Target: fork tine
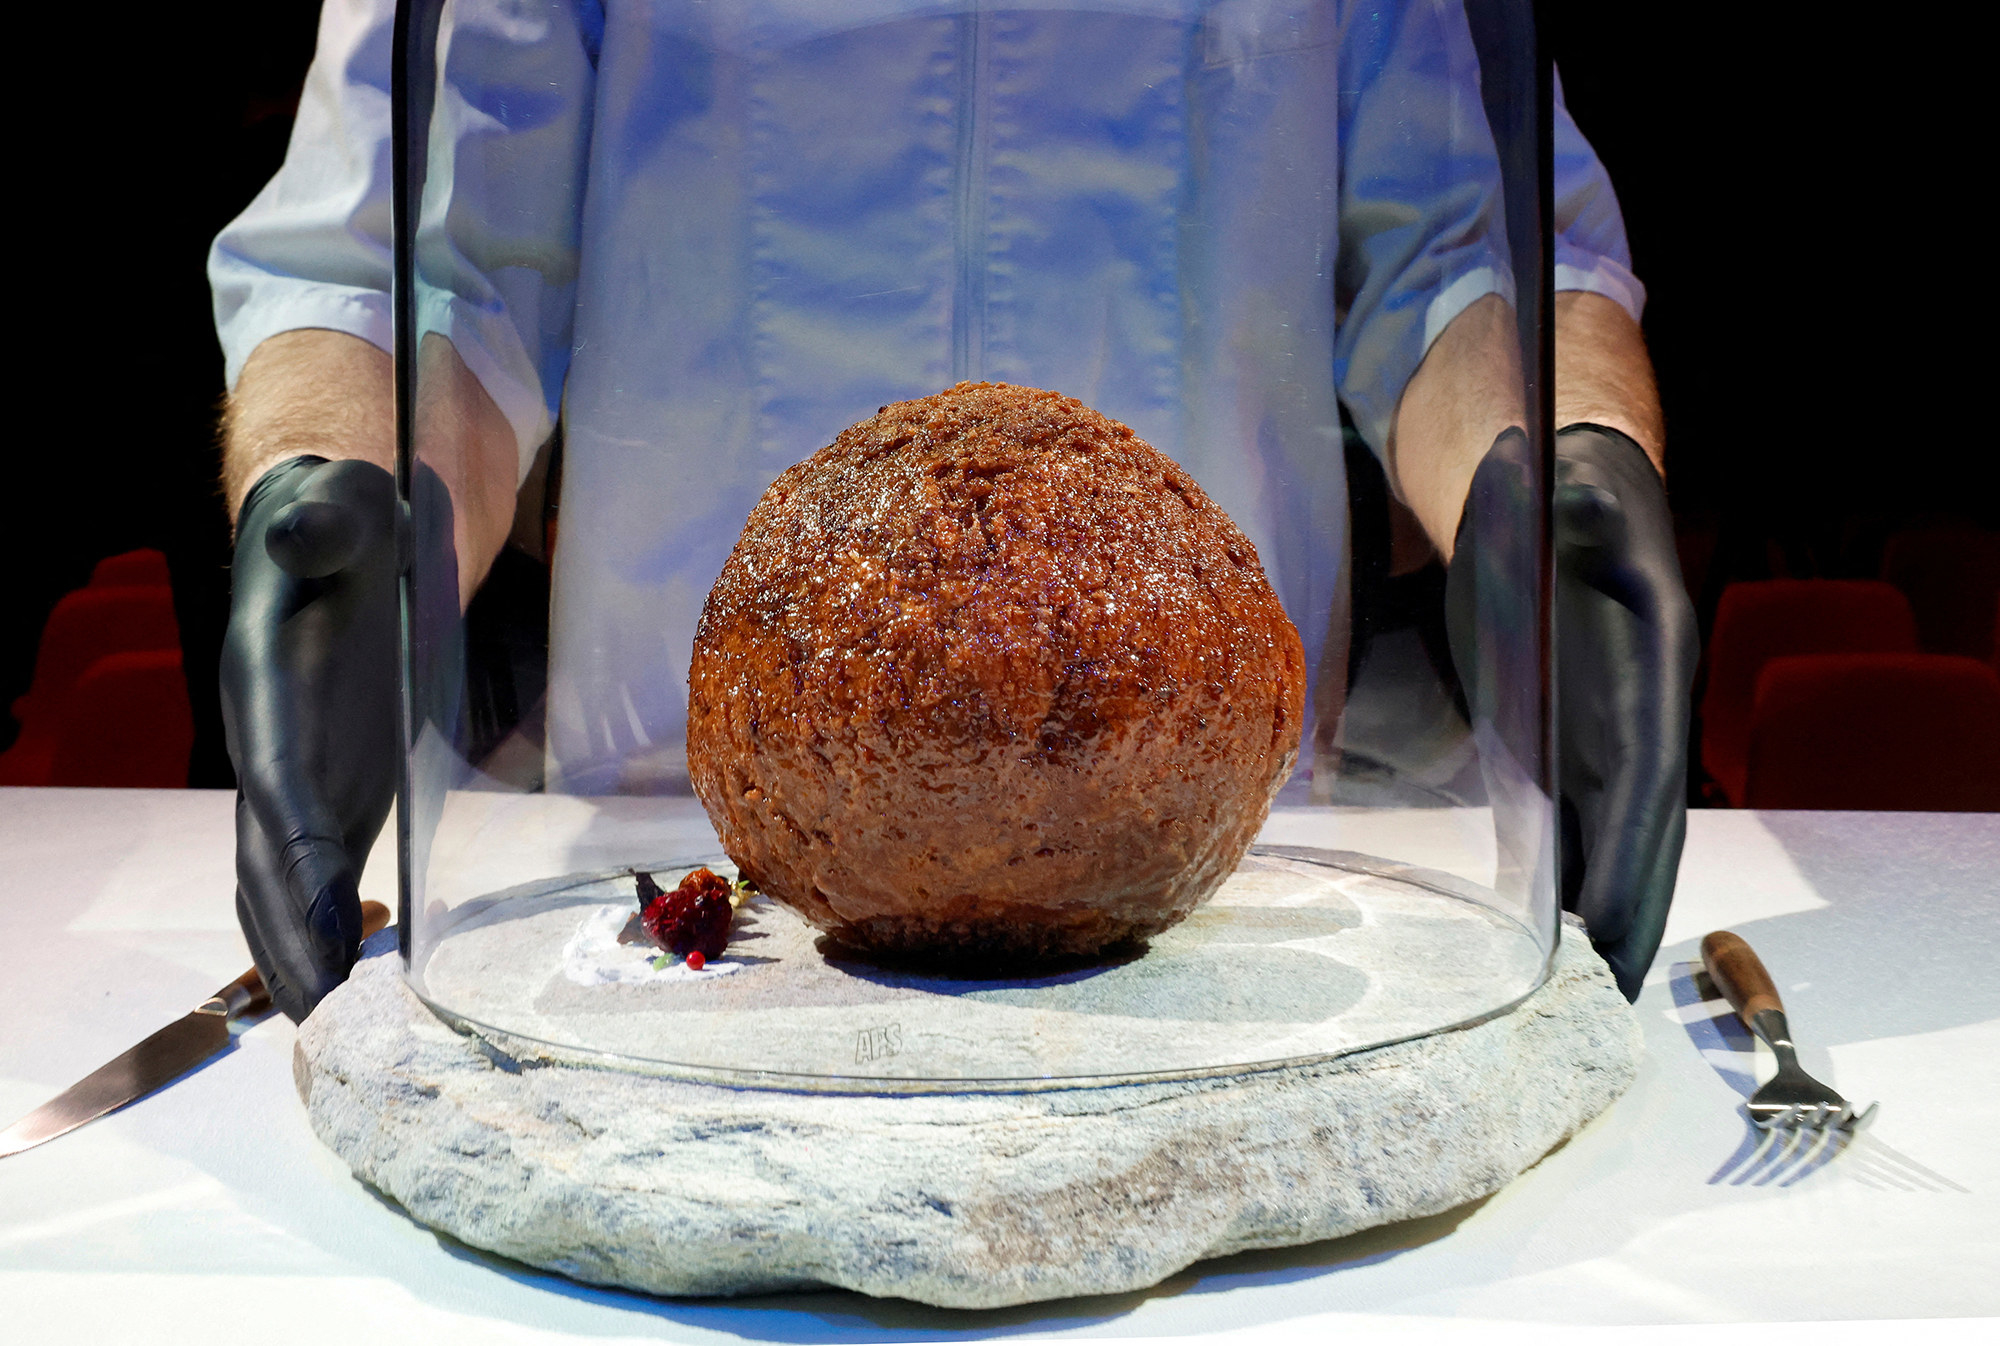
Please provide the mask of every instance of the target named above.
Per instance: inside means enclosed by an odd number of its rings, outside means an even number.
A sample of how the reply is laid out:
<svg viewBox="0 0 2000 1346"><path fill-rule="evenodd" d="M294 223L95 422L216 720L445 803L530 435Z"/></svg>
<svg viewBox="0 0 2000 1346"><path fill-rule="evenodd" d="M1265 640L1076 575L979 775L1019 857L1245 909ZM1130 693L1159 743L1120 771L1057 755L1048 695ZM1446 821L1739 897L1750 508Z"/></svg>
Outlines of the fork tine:
<svg viewBox="0 0 2000 1346"><path fill-rule="evenodd" d="M1848 1127L1851 1132L1858 1133L1866 1127L1873 1119L1877 1111L1878 1106L1877 1102L1872 1102L1859 1115L1854 1117Z"/></svg>
<svg viewBox="0 0 2000 1346"><path fill-rule="evenodd" d="M1840 1130L1850 1129L1855 1114L1853 1105L1843 1100L1838 1112L1827 1124L1829 1129Z"/></svg>

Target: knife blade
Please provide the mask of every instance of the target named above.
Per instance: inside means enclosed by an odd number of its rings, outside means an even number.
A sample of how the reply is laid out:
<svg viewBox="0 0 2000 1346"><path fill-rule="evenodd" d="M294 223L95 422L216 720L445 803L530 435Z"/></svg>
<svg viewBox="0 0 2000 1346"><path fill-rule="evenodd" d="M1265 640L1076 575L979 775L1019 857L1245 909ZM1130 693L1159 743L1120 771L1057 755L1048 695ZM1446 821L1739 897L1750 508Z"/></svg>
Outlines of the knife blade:
<svg viewBox="0 0 2000 1346"><path fill-rule="evenodd" d="M164 1027L0 1132L0 1159L25 1151L129 1104L193 1070L229 1045L229 1022L236 1017L261 1013L270 1008L270 996L254 966L175 1022ZM364 939L385 927L391 918L385 905L370 901L361 903Z"/></svg>

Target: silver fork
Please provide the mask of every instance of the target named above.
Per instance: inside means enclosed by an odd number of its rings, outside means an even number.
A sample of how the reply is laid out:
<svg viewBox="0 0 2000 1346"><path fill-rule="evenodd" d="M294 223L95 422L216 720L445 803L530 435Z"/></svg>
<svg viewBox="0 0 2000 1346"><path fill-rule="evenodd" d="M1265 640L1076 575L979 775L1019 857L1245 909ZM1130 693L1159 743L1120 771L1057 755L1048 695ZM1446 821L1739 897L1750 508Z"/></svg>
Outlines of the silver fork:
<svg viewBox="0 0 2000 1346"><path fill-rule="evenodd" d="M1839 1094L1806 1073L1799 1065L1782 1003L1768 971L1746 941L1729 931L1713 931L1702 940L1701 955L1706 971L1748 1029L1772 1047L1780 1067L1775 1077L1755 1092L1746 1105L1753 1124L1765 1130L1784 1131L1833 1129L1857 1133L1874 1118L1878 1105L1872 1102L1860 1112Z"/></svg>

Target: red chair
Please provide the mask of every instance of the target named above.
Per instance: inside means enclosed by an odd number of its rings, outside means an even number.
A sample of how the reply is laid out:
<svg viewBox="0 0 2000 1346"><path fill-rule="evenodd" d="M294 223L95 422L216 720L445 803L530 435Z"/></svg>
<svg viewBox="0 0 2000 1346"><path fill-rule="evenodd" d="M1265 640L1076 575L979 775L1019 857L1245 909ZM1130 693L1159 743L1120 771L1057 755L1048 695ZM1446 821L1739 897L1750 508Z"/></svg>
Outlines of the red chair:
<svg viewBox="0 0 2000 1346"><path fill-rule="evenodd" d="M168 587L171 582L166 555L155 549L141 549L104 558L95 564L89 582L90 587Z"/></svg>
<svg viewBox="0 0 2000 1346"><path fill-rule="evenodd" d="M1708 681L1702 705L1701 762L1731 804L1743 804L1751 720L1759 675L1768 661L1781 656L1826 653L1914 652L1917 648L1916 627L1908 601L1895 587L1879 581L1772 580L1731 584L1722 592L1708 649Z"/></svg>
<svg viewBox="0 0 2000 1346"><path fill-rule="evenodd" d="M62 708L48 781L50 785L143 788L185 788L194 729L179 649L122 652L95 661L71 691Z"/></svg>
<svg viewBox="0 0 2000 1346"><path fill-rule="evenodd" d="M1961 811L2000 811L2000 673L1980 661L1961 656L1918 654L1827 654L1774 658L1759 677L1749 740L1744 804L1754 808Z"/></svg>
<svg viewBox="0 0 2000 1346"><path fill-rule="evenodd" d="M1905 594L1913 610L1923 650L1939 653L1965 655L1984 660L1996 656L1996 601L2000 601L2000 534L1966 528L1937 528L1893 533L1884 545L1881 575Z"/></svg>
<svg viewBox="0 0 2000 1346"><path fill-rule="evenodd" d="M179 651L179 639L170 590L156 586L120 586L77 590L59 600L44 627L29 691L12 705L13 714L22 728L14 744L0 755L0 785L48 785L70 694L99 659L131 651Z"/></svg>

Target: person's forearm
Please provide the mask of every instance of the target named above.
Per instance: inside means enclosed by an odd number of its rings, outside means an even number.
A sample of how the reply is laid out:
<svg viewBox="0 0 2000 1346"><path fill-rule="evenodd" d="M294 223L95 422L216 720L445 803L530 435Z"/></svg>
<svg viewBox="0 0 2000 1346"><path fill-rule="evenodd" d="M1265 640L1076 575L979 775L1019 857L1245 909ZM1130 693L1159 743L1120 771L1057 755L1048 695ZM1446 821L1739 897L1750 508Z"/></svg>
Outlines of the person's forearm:
<svg viewBox="0 0 2000 1346"><path fill-rule="evenodd" d="M1637 442L1664 476L1664 425L1655 378L1640 326L1620 304L1593 292L1565 291L1555 295L1556 341L1555 428L1587 422L1619 430Z"/></svg>
<svg viewBox="0 0 2000 1346"><path fill-rule="evenodd" d="M1434 342L1399 403L1389 450L1395 486L1443 557L1448 560L1474 470L1502 430L1523 423L1523 396L1512 309L1496 296L1486 296L1459 315ZM1664 430L1657 388L1639 325L1616 302L1594 293L1567 291L1556 294L1556 428L1585 421L1623 431L1643 447L1656 468L1663 471Z"/></svg>
<svg viewBox="0 0 2000 1346"><path fill-rule="evenodd" d="M1402 394L1394 421L1388 455L1395 489L1417 518L1441 556L1449 560L1474 471L1502 432L1523 423L1524 409L1514 310L1497 295L1486 295L1458 315L1435 340Z"/></svg>
<svg viewBox="0 0 2000 1346"><path fill-rule="evenodd" d="M303 454L367 461L394 470L393 366L389 356L364 340L342 333L312 328L283 333L264 341L251 355L228 402L224 422L223 486L232 522L254 482L275 464ZM445 481L452 499L462 598L468 600L506 539L513 522L518 459L512 429L447 341L433 334L423 346L417 437L424 460Z"/></svg>
<svg viewBox="0 0 2000 1346"><path fill-rule="evenodd" d="M332 459L359 459L392 470L394 458L393 379L390 357L369 343L345 334L320 329L284 332L263 342L252 353L225 408L223 427L223 484L230 519L234 521L251 486L272 466L304 453Z"/></svg>

